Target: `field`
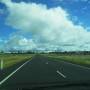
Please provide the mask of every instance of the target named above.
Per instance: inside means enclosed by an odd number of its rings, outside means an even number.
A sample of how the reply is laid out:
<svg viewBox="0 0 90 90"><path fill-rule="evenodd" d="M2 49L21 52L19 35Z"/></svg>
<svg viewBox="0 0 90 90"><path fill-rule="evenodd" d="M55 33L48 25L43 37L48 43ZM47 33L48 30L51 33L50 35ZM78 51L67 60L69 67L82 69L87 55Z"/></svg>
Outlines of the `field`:
<svg viewBox="0 0 90 90"><path fill-rule="evenodd" d="M9 67L18 63L26 60L30 60L32 58L33 54L0 54L0 64L2 59L3 61L3 68L5 68Z"/></svg>
<svg viewBox="0 0 90 90"><path fill-rule="evenodd" d="M73 63L86 66L89 67L90 67L90 55L79 55L71 54L73 55L63 54L41 54L44 55L50 58L54 58L50 60L53 60L62 61L60 60ZM34 55L35 54L0 54L0 64L2 59L4 64L3 65L4 69L5 68L9 67L18 63L26 60L30 60Z"/></svg>
<svg viewBox="0 0 90 90"><path fill-rule="evenodd" d="M54 58L54 60L60 61L60 60L69 62L77 64L82 65L89 67L90 67L90 55L73 55L75 54L71 55L66 55L62 54L64 55L56 54L49 54L45 55L51 58Z"/></svg>

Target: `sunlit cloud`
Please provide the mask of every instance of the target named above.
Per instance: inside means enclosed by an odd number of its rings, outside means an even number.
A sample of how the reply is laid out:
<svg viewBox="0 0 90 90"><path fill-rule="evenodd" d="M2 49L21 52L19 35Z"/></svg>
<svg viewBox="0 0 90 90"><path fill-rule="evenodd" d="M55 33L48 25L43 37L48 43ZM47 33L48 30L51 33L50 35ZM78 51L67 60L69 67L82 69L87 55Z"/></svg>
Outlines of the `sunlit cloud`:
<svg viewBox="0 0 90 90"><path fill-rule="evenodd" d="M90 50L90 40L87 38L90 36L90 32L89 32L81 25L75 25L73 21L68 18L71 17L68 12L61 7L52 8L48 9L46 5L33 3L24 3L26 2L16 3L12 2L9 0L8 2L4 2L7 0L2 0L6 5L9 12L9 14L7 18L6 19L6 24L16 29L21 32L26 33L24 34L30 33L30 35L32 35L31 39L28 39L24 37L22 38L17 37L17 34L16 37L8 40L7 47L11 48L13 47L18 48L18 49L22 47L22 49L27 49L34 50L32 49L49 50L56 50L69 51L86 50Z"/></svg>

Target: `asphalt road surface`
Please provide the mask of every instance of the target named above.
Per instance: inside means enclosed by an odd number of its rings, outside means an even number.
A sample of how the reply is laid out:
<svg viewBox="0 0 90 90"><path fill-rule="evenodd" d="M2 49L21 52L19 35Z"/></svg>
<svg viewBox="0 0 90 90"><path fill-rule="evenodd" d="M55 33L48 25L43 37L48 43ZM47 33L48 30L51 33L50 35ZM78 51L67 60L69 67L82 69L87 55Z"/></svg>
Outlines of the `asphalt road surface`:
<svg viewBox="0 0 90 90"><path fill-rule="evenodd" d="M83 80L87 81L90 80L90 69L86 67L81 66L74 64L69 63L61 60L62 61L57 62L59 61L55 61L50 58L44 56L38 55L36 55L36 56L31 59L33 60L29 60L25 62L17 68L18 69L13 70L13 72L3 78L0 82L0 86L5 87L8 85L12 86L12 87L16 85L16 86L20 85L18 86L30 85L28 86L32 85L37 84L35 85L39 84L46 83L48 84L53 82L56 83L54 82L58 83L57 82L61 83L69 81L73 82L74 81L78 81L82 82L82 80L85 81Z"/></svg>

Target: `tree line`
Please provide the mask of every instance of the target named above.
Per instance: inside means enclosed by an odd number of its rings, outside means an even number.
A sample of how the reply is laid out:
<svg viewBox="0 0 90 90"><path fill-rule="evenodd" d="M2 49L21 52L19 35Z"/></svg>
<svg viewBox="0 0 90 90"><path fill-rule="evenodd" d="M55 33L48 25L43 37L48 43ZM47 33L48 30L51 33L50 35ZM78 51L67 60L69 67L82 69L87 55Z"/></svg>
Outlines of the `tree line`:
<svg viewBox="0 0 90 90"><path fill-rule="evenodd" d="M5 51L0 51L0 53L8 53L15 54L13 53L22 54L24 53L29 54L38 54L36 53L45 54L45 53L52 54L66 54L70 55L75 54L80 54L81 56L81 54L85 55L89 55L90 53L90 51L62 51L64 52L57 51L38 51L40 50L37 51L33 50L35 51L27 50L29 51L19 50L12 50L8 51L7 52Z"/></svg>

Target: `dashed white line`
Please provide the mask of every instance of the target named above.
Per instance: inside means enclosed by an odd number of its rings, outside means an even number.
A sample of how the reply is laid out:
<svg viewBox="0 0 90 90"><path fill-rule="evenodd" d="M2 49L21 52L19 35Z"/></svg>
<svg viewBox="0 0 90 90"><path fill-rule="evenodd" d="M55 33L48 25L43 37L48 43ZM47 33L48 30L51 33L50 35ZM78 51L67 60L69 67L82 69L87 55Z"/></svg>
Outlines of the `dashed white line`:
<svg viewBox="0 0 90 90"><path fill-rule="evenodd" d="M27 61L18 68L10 74L0 82L0 86L1 85L6 81L14 74L19 70L30 61Z"/></svg>
<svg viewBox="0 0 90 90"><path fill-rule="evenodd" d="M48 64L48 62L45 63Z"/></svg>
<svg viewBox="0 0 90 90"><path fill-rule="evenodd" d="M64 78L65 78L67 77L58 70L56 72Z"/></svg>

